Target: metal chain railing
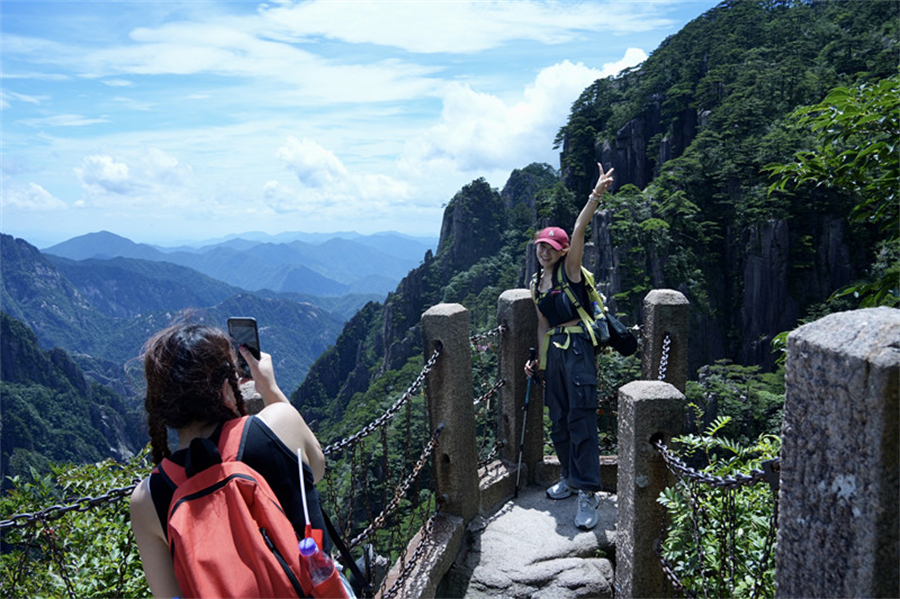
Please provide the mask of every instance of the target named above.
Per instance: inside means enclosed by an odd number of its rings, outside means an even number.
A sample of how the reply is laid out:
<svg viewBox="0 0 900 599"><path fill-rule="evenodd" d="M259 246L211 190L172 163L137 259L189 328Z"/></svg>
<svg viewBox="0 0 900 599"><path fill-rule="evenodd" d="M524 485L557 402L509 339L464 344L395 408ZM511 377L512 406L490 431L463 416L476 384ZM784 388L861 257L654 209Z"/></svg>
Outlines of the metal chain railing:
<svg viewBox="0 0 900 599"><path fill-rule="evenodd" d="M728 489L752 485L762 481L770 481L771 475L764 470L756 469L751 469L750 474L740 473L723 477L717 476L697 470L688 466L677 456L671 453L661 440L657 440L653 445L658 449L670 471L677 475L704 483L711 486ZM780 458L773 459L764 464L776 472L780 467Z"/></svg>
<svg viewBox="0 0 900 599"><path fill-rule="evenodd" d="M438 500L436 507L431 516L422 527L422 535L416 548L411 557L407 560L405 554L401 555L401 560L402 566L398 576L389 589L385 590L382 595L383 599L389 599L399 592L404 586L409 576L427 549L430 545L430 540L434 530L434 522L441 508L442 501Z"/></svg>
<svg viewBox="0 0 900 599"><path fill-rule="evenodd" d="M504 386L506 382L505 379L500 379L487 391L481 396L473 401L473 405L477 406L478 405L488 400L495 395L496 395L499 389Z"/></svg>
<svg viewBox="0 0 900 599"><path fill-rule="evenodd" d="M697 595L685 587L675 571L674 567L666 558L662 551L661 543L660 539L656 539L654 543L654 550L659 560L664 574L672 585L676 592L680 593L690 599L695 599Z"/></svg>
<svg viewBox="0 0 900 599"><path fill-rule="evenodd" d="M480 459L478 463L478 467L481 468L492 462L495 458L500 449L504 447L507 444L503 441L498 439L494 445L491 450L487 455Z"/></svg>
<svg viewBox="0 0 900 599"><path fill-rule="evenodd" d="M40 522L44 523L58 519L70 512L85 512L102 504L115 502L131 494L140 481L136 481L128 486L111 490L102 495L95 497L83 497L71 500L70 503L51 506L38 512L18 514L11 516L7 519L0 521L0 531L9 528L22 528Z"/></svg>
<svg viewBox="0 0 900 599"><path fill-rule="evenodd" d="M700 516L708 518L706 501L699 501L692 489L699 485L704 485L722 490L725 494L723 502L725 512L731 515L730 519L726 519L725 524L730 527L724 536L734 539L738 536L736 514L735 494L738 489L767 481L773 492L774 507L770 518L759 562L763 568L773 553L777 530L778 508L778 473L780 469L780 457L762 463L763 469L751 469L749 474L739 473L722 477L703 472L689 466L677 456L670 452L662 440L657 440L652 444L660 453L669 471L681 478L688 490L688 500L691 508L690 515L693 530L700 531L702 527L698 520ZM662 550L662 541L657 539L654 547L663 572L676 591L691 599L697 598L696 593L686 587L678 575L675 568L667 559ZM737 557L733 546L719 559L731 558L727 565L731 568L730 579L734 580L734 564ZM698 558L700 562L705 563L703 541L697 536L694 540L697 546ZM752 596L757 596L764 582L760 575L754 579ZM666 520L664 516L660 524L661 530L660 539L667 538ZM704 575L703 584L704 597L711 595Z"/></svg>
<svg viewBox="0 0 900 599"><path fill-rule="evenodd" d="M422 469L433 452L438 442L438 438L443 427L439 426L433 434L429 442L425 447L418 461L409 476L398 486L392 500L372 522L367 528L348 543L348 548L352 550L368 538L377 530L384 527L387 519L398 507L402 499L412 482L417 479Z"/></svg>
<svg viewBox="0 0 900 599"><path fill-rule="evenodd" d="M478 341L482 341L494 336L497 336L501 333L507 329L501 324L493 329L479 334L475 334L470 337L470 342L475 345L477 345Z"/></svg>
<svg viewBox="0 0 900 599"><path fill-rule="evenodd" d="M669 352L671 345L671 337L669 333L666 333L662 342L662 351L660 359L658 379L660 381L665 381L667 371L669 356Z"/></svg>
<svg viewBox="0 0 900 599"><path fill-rule="evenodd" d="M358 432L326 447L323 452L326 457L359 442L376 430L386 425L400 409L414 395L416 391L424 382L425 378L434 366L441 352L441 348L437 348L433 353L409 388L383 415L371 422Z"/></svg>

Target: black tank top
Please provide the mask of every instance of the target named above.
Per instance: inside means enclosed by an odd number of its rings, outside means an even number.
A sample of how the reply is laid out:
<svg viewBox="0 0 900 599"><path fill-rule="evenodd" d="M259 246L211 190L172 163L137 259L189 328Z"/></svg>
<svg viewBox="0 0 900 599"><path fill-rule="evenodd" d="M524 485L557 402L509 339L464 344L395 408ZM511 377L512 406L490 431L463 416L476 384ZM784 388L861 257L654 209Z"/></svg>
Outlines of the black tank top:
<svg viewBox="0 0 900 599"><path fill-rule="evenodd" d="M305 521L299 484L299 473L297 457L260 418L250 416L241 462L247 464L265 478L275 494L297 533L302 537L305 529ZM307 502L312 528L323 531L323 550L331 552L332 543L325 525L311 469L305 462L303 468ZM152 498L164 532L167 530L167 514L175 489L168 484L162 475L154 473L150 475L149 486ZM187 449L182 449L172 454L169 459L182 467L185 463ZM221 424L209 439L218 445L221 431Z"/></svg>
<svg viewBox="0 0 900 599"><path fill-rule="evenodd" d="M558 269L562 269L562 273L574 293L580 300L583 306L587 306L584 279L577 283L572 282L565 273L564 260L560 260L555 266L552 275L552 287L543 293L535 289L537 300L537 307L547 320L551 328L559 326L570 321L580 319L577 310L561 287L558 279L559 275Z"/></svg>

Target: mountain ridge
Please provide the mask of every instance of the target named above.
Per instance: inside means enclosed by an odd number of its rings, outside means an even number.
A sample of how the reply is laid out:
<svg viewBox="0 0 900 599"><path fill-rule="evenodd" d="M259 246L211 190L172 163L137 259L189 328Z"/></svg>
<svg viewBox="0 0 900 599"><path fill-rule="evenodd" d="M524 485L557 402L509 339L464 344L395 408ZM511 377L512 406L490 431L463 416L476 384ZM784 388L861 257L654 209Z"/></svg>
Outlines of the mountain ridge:
<svg viewBox="0 0 900 599"><path fill-rule="evenodd" d="M384 233L347 239L340 237L329 237L316 244L293 237L268 236L272 239L289 239L289 241L255 240L232 237L220 243L193 248L171 248L165 251L157 246L137 243L108 231L100 231L76 237L43 249L44 253L76 260L122 257L173 263L188 267L237 287L253 291L268 289L278 292L295 292L328 297L354 293L379 293L384 295L391 291L407 272L419 263L415 256L424 254L430 247L414 238L392 233Z"/></svg>

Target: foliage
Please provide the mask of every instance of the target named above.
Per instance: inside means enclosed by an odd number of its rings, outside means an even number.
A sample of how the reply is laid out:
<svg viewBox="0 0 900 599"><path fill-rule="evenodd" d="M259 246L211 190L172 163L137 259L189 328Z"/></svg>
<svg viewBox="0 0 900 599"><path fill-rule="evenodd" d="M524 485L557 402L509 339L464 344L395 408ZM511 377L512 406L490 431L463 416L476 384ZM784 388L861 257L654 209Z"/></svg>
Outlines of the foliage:
<svg viewBox="0 0 900 599"><path fill-rule="evenodd" d="M840 291L839 295L852 294L859 297L861 306L866 307L881 305L900 306L900 290L898 284L900 268L900 199L897 195L897 187L900 180L900 156L897 145L900 138L900 74L875 83L864 83L853 89L837 86L818 104L797 109L793 114L800 126L811 128L816 136L814 149L796 152L794 162L767 165L766 170L780 178L769 187L769 193L784 192L790 183L795 188L806 186L828 186L855 199L851 215L856 222L870 225L876 229L882 239L873 266L871 280L854 284Z"/></svg>
<svg viewBox="0 0 900 599"><path fill-rule="evenodd" d="M698 381L688 381L685 395L688 402L699 411L694 422L690 423L689 430L699 431L726 418L727 422L720 431L729 438L740 444L750 444L762 434L780 435L784 400L784 370L766 374L759 366L744 366L733 364L725 359L699 369Z"/></svg>
<svg viewBox="0 0 900 599"><path fill-rule="evenodd" d="M138 550L131 531L128 494L113 501L103 502L84 511L72 511L55 520L37 521L22 528L8 529L3 536L3 552L0 556L0 591L4 597L149 597L149 589L144 578ZM96 497L110 490L125 488L148 473L146 451L126 464L118 464L111 460L85 465L66 463L54 464L49 474L43 475L34 472L32 477L15 477L11 480L13 489L0 498L0 519L6 519L15 514L32 514L53 505L74 505L75 498Z"/></svg>
<svg viewBox="0 0 900 599"><path fill-rule="evenodd" d="M670 516L667 534L661 552L687 591L695 596L738 597L773 597L775 592L774 581L775 500L770 485L763 483L727 489L680 477L678 484L663 491L657 499ZM753 445L743 445L720 435L730 422L728 416L715 419L701 435L687 435L673 439L681 448L681 453L687 457L699 453L708 462L701 472L717 477L747 474L754 469L761 469L763 462L777 457L780 449L780 439L772 435L761 435Z"/></svg>
<svg viewBox="0 0 900 599"><path fill-rule="evenodd" d="M663 42L640 67L593 83L572 106L569 118L557 136L564 184L580 198L591 182L593 164L600 159L614 164L621 193L632 203L628 209L610 200L617 228L611 233L622 258L616 300L634 314L648 287L682 290L705 322L716 322L726 336L697 349L712 360L723 355L714 345L727 347L725 355L737 358L735 349L752 344L758 334L774 335L776 331L747 331L741 315L755 307L742 305L745 300L747 250L742 237L771 220L785 221L789 231L788 299L797 302L800 316L865 270L889 274L898 257L894 247L883 243L886 233L855 227L843 234L848 255L839 266L825 255L832 221L845 220L853 205L839 193L821 188L802 188L793 197L765 193L768 183L763 165L782 162L809 143L809 134L794 124L792 114L798 106L814 103L836 86L874 85L895 73L899 21L891 2L827 2L750 0L721 3Z"/></svg>
<svg viewBox="0 0 900 599"><path fill-rule="evenodd" d="M42 475L48 473L50 463L67 461L99 461L111 455L111 446L116 447L116 458L139 450L138 442L142 437L141 417L136 408L126 404L119 395L98 383L88 383L83 373L69 355L59 348L47 351L41 349L33 332L18 321L0 312L0 353L2 364L0 387L0 401L3 407L3 433L0 439L0 476L4 476L2 488L7 488L6 476L28 475L32 469Z"/></svg>

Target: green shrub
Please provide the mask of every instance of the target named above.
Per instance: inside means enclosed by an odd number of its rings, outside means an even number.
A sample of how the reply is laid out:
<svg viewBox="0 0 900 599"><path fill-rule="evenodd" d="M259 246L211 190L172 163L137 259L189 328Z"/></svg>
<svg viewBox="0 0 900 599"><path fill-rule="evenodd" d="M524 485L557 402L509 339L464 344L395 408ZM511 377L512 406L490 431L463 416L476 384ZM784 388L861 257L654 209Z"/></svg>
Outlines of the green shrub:
<svg viewBox="0 0 900 599"><path fill-rule="evenodd" d="M45 519L38 519L25 526L7 529L3 533L3 553L0 557L0 594L5 597L147 597L150 593L144 577L139 554L130 525L129 502L131 485L147 474L146 451L125 465L110 460L88 465L59 464L51 466L51 474L35 475L30 481L18 476L11 479L12 489L0 499L0 519L7 520L13 515L37 513L51 506L79 506L55 519L60 511L49 511ZM98 498L96 506L86 498Z"/></svg>
<svg viewBox="0 0 900 599"><path fill-rule="evenodd" d="M699 596L732 597L774 597L774 545L776 529L777 508L771 487L763 480L750 485L736 486L711 485L692 477L680 477L679 482L661 493L658 500L666 509L669 519L667 535L661 549L662 554L687 592ZM781 442L775 435L761 435L754 445L744 446L718 435L731 422L731 417L719 417L700 435L685 435L672 440L681 446L680 452L685 459L697 456L708 463L700 472L715 477L737 477L762 469L763 462L774 459L779 453Z"/></svg>

